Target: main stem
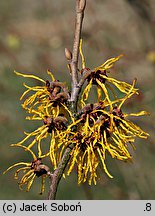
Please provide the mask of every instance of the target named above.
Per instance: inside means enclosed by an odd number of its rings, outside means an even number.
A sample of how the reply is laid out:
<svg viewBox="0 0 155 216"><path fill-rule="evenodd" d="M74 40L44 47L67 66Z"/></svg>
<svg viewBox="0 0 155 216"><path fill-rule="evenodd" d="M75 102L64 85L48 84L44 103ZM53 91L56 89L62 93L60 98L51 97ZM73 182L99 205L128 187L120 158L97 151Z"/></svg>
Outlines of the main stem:
<svg viewBox="0 0 155 216"><path fill-rule="evenodd" d="M79 51L79 47L81 35L82 25L84 14L84 12L86 4L86 0L76 0L76 11L75 30L74 40L73 49L71 63L70 62L71 69L72 83L72 87L70 103L71 112L76 113L77 109L77 103L79 90L78 81L78 63ZM70 158L70 154L74 146L74 145L71 144L69 147L67 147L62 158L60 163L59 163L58 167L54 172L54 173L50 175L50 187L48 195L48 199L51 200L52 200L56 199L56 195L58 187L58 185L61 179L65 169L68 163Z"/></svg>
<svg viewBox="0 0 155 216"><path fill-rule="evenodd" d="M58 187L58 185L62 177L63 173L70 158L70 153L73 147L71 146L72 147L68 147L65 152L60 163L59 163L58 167L54 172L51 176L50 174L50 181L51 179L50 187L48 195L48 199L50 200L54 200L56 199L56 195Z"/></svg>
<svg viewBox="0 0 155 216"><path fill-rule="evenodd" d="M84 11L86 3L86 0L76 0L76 16L75 29L74 42L73 47L72 58L70 66L71 66L72 78L72 85L71 100L75 105L76 108L77 104L77 98L78 100L77 89L79 88L78 85L78 66L79 50L79 46L81 37L82 25L84 15ZM75 110L76 112L76 109Z"/></svg>

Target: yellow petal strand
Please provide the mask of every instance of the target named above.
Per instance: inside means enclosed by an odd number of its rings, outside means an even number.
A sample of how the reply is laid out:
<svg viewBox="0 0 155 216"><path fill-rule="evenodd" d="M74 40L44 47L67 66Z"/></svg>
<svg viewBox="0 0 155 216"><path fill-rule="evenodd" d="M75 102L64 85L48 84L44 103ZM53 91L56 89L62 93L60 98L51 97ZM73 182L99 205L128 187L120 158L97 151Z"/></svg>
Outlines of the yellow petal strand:
<svg viewBox="0 0 155 216"><path fill-rule="evenodd" d="M46 134L49 129L45 124L45 129L43 125L42 127L42 130L40 130L40 134L36 137L36 139L38 142L41 138L42 139L43 136L46 135Z"/></svg>
<svg viewBox="0 0 155 216"><path fill-rule="evenodd" d="M83 167L83 162L81 158L81 157L80 155L78 159L79 161L77 165L78 167L78 183L79 185L82 181L82 177L83 171L82 173Z"/></svg>
<svg viewBox="0 0 155 216"><path fill-rule="evenodd" d="M34 175L30 181L29 181L26 191L27 193L29 191L33 183L35 177L36 177L35 173Z"/></svg>
<svg viewBox="0 0 155 216"><path fill-rule="evenodd" d="M87 148L87 152L86 150L87 155L87 159L84 171L84 177L83 182L86 182L88 173L90 169L91 161L90 150L88 146Z"/></svg>
<svg viewBox="0 0 155 216"><path fill-rule="evenodd" d="M24 167L17 169L17 171L15 173L14 178L17 179L18 179L18 176L19 172L23 171L24 173L27 169L31 169L31 167Z"/></svg>
<svg viewBox="0 0 155 216"><path fill-rule="evenodd" d="M109 85L111 84L105 83L106 88L110 90L115 100L117 100L118 97L117 96L114 90L115 89L111 87L113 86Z"/></svg>
<svg viewBox="0 0 155 216"><path fill-rule="evenodd" d="M20 98L20 100L22 100L24 96L30 92L31 91L37 92L35 93L37 98L37 94L38 96L40 93L40 95L45 93L48 94L48 93L45 86L40 86L30 87L24 83L23 82L23 86L27 88L27 89L22 95Z"/></svg>
<svg viewBox="0 0 155 216"><path fill-rule="evenodd" d="M115 58L111 58L106 61L106 62L99 66L94 69L95 71L100 70L106 70L111 68L112 66L113 68L114 63L120 59L123 55L119 55L119 56Z"/></svg>
<svg viewBox="0 0 155 216"><path fill-rule="evenodd" d="M54 83L55 79L54 76L51 71L47 70L47 73L51 78Z"/></svg>
<svg viewBox="0 0 155 216"><path fill-rule="evenodd" d="M124 114L124 117L131 116L137 116L150 115L150 113L146 111L141 111L137 113Z"/></svg>
<svg viewBox="0 0 155 216"><path fill-rule="evenodd" d="M50 147L50 158L52 163L54 167L55 170L57 168L57 164L55 154L55 134L53 130L52 133Z"/></svg>
<svg viewBox="0 0 155 216"><path fill-rule="evenodd" d="M24 165L27 167L31 166L31 163L30 163L21 162L17 163L13 165L8 168L6 168L8 169L4 171L3 174L4 174L10 170L11 169L17 166Z"/></svg>
<svg viewBox="0 0 155 216"><path fill-rule="evenodd" d="M121 159L131 159L131 154L130 156L128 149L127 151L127 147L126 140L121 140L119 136L115 133L114 132L115 137L116 138L112 137L113 140L117 145L119 149L116 150L120 150L118 151L125 153L122 155L123 154L119 155Z"/></svg>
<svg viewBox="0 0 155 216"><path fill-rule="evenodd" d="M61 104L69 114L71 118L72 122L75 122L75 120L72 113L65 104Z"/></svg>
<svg viewBox="0 0 155 216"><path fill-rule="evenodd" d="M28 116L27 115L26 120L42 120L44 118L32 116Z"/></svg>
<svg viewBox="0 0 155 216"><path fill-rule="evenodd" d="M11 144L11 146L20 146L22 144L28 139L32 136L34 136L32 134L28 134L24 139L16 144Z"/></svg>
<svg viewBox="0 0 155 216"><path fill-rule="evenodd" d="M27 176L25 176L23 182L22 180L21 185L23 184L27 184L33 176L34 175L34 171L31 170L31 173Z"/></svg>
<svg viewBox="0 0 155 216"><path fill-rule="evenodd" d="M112 103L109 97L109 95L104 83L101 83L97 78L96 80L97 82L101 88L102 88L106 98L110 106L110 110L114 110L113 109Z"/></svg>
<svg viewBox="0 0 155 216"><path fill-rule="evenodd" d="M47 89L46 86L35 86L31 87L24 83L23 82L23 86L29 90L36 92L39 92L37 91L41 92L45 92L46 91L47 93Z"/></svg>
<svg viewBox="0 0 155 216"><path fill-rule="evenodd" d="M20 183L21 185L26 183L27 182L27 178L31 175L34 174L34 170L32 169L30 170L24 175L20 181Z"/></svg>
<svg viewBox="0 0 155 216"><path fill-rule="evenodd" d="M81 100L82 106L85 106L85 102L83 101L86 101L88 98L90 90L92 86L92 78L91 80L86 87L83 92L82 97L81 95Z"/></svg>
<svg viewBox="0 0 155 216"><path fill-rule="evenodd" d="M146 139L149 135L149 134L145 132L138 126L132 122L128 120L122 120L122 121L126 127L128 131L141 138L145 138Z"/></svg>
<svg viewBox="0 0 155 216"><path fill-rule="evenodd" d="M102 99L102 90L100 86L97 86L97 93L98 101L101 101Z"/></svg>
<svg viewBox="0 0 155 216"><path fill-rule="evenodd" d="M106 174L111 178L113 178L113 177L108 171L106 165L104 161L105 159L101 152L102 151L98 148L97 150L99 155L102 162L102 164Z"/></svg>
<svg viewBox="0 0 155 216"><path fill-rule="evenodd" d="M32 78L40 81L44 83L46 82L42 79L36 76L27 74L24 74L14 71L17 75L22 76L26 78Z"/></svg>
<svg viewBox="0 0 155 216"><path fill-rule="evenodd" d="M41 190L40 195L42 195L44 193L45 189L45 180L46 176L44 174L42 177Z"/></svg>
<svg viewBox="0 0 155 216"><path fill-rule="evenodd" d="M27 150L31 149L37 142L37 140L35 139L28 145Z"/></svg>
<svg viewBox="0 0 155 216"><path fill-rule="evenodd" d="M41 140L39 140L38 143L38 156L40 159L42 154L41 145Z"/></svg>
<svg viewBox="0 0 155 216"><path fill-rule="evenodd" d="M17 147L21 147L25 149L25 150L30 152L33 158L33 160L36 160L37 158L33 151L27 147L23 145L17 145ZM12 145L15 146L16 146L16 144Z"/></svg>
<svg viewBox="0 0 155 216"><path fill-rule="evenodd" d="M80 44L79 49L82 63L82 68L83 70L86 66L85 64L85 60L82 50L82 39L80 39Z"/></svg>
<svg viewBox="0 0 155 216"><path fill-rule="evenodd" d="M20 100L22 100L26 94L30 92L32 90L29 89L25 91L24 92L20 98ZM23 84L24 86L26 85L24 84Z"/></svg>
<svg viewBox="0 0 155 216"><path fill-rule="evenodd" d="M105 79L106 79L107 82L109 82L117 87L120 91L124 93L128 93L132 86L132 85L129 84L123 81L120 81L110 77L108 77L104 75L100 74L101 77ZM133 87L133 92L136 94L138 94L138 89L134 88Z"/></svg>
<svg viewBox="0 0 155 216"><path fill-rule="evenodd" d="M105 140L106 148L109 152L110 153L112 158L117 158L119 160L123 160L123 158L120 154L119 152L122 150L117 149L119 148L114 146L114 145L107 142L106 133L104 130L104 136ZM124 159L127 159L125 156ZM118 142L115 143L118 144Z"/></svg>
<svg viewBox="0 0 155 216"><path fill-rule="evenodd" d="M85 172L87 165L86 161L85 163L87 152L86 150L82 155L82 156L79 157L78 170L78 184L82 183L80 182L85 182L86 180L86 178L84 178L84 175L86 175Z"/></svg>
<svg viewBox="0 0 155 216"><path fill-rule="evenodd" d="M118 107L120 110L121 107L127 99L129 99L134 93L135 95L134 87L136 83L136 81L138 80L134 79L133 83L127 94L126 94L121 102Z"/></svg>
<svg viewBox="0 0 155 216"><path fill-rule="evenodd" d="M69 176L72 171L76 162L77 162L77 156L79 153L79 147L78 146L74 146L76 147L72 150L71 155L71 159L72 157L69 168L67 172L67 176L68 174Z"/></svg>
<svg viewBox="0 0 155 216"><path fill-rule="evenodd" d="M51 154L48 152L45 154L40 156L40 158L44 158L49 156Z"/></svg>

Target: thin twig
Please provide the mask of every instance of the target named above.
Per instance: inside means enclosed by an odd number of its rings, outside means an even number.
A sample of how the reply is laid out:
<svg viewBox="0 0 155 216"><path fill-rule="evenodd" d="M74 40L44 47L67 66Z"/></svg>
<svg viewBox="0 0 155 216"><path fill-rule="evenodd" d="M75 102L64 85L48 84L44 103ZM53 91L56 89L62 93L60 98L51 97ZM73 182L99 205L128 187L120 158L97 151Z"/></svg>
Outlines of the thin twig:
<svg viewBox="0 0 155 216"><path fill-rule="evenodd" d="M75 32L73 48L71 64L72 80L72 86L71 101L75 102L76 103L77 98L76 89L78 88L77 83L78 85L78 63L79 51L79 47L81 36L82 24L84 15L84 11L86 3L86 0L76 0L76 17L75 28Z"/></svg>

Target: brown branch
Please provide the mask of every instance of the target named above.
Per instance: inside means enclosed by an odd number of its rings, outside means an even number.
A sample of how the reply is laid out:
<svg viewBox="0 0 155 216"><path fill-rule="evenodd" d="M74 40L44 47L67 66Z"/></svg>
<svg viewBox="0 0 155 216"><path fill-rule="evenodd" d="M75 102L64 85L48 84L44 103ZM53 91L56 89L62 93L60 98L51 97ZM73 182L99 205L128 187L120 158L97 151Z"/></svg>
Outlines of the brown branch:
<svg viewBox="0 0 155 216"><path fill-rule="evenodd" d="M84 82L84 79L79 82L79 83L81 87L79 89L78 82L78 65L79 49L80 39L81 37L82 23L84 15L84 11L86 4L86 0L76 0L76 13L75 28L75 32L73 48L73 53L70 60L70 54L68 57L68 51L66 50L67 59L70 61L70 68L71 72L72 80L72 85L71 98L69 102L73 113L76 113L77 109L77 104L78 94ZM52 175L49 175L50 179L50 187L48 195L48 199L50 199L52 200L56 198L56 195L59 183L70 158L70 155L72 150L74 146L72 143L65 151L61 161L58 166L58 167L54 172Z"/></svg>
<svg viewBox="0 0 155 216"><path fill-rule="evenodd" d="M77 105L77 103L79 95L81 91L82 87L85 82L87 78L91 73L92 71L91 70L87 68L88 69L83 69L83 75L80 80L76 86L76 88L74 90L74 96L75 98L73 102L75 103L75 108Z"/></svg>
<svg viewBox="0 0 155 216"><path fill-rule="evenodd" d="M77 100L77 96L76 89L78 88L77 83L78 85L78 66L79 48L80 40L81 36L82 24L84 15L84 11L86 4L86 0L76 0L76 14L75 31L74 42L73 46L72 59L70 64L71 68L72 82L72 86L71 101L75 102L75 105Z"/></svg>
<svg viewBox="0 0 155 216"><path fill-rule="evenodd" d="M72 149L74 146L72 146L74 145L70 146L66 149L62 159L58 166L58 167L54 172L52 175L49 175L51 183L50 181L50 187L48 195L48 199L50 200L54 200L56 198L57 188L58 190L58 185L61 179L67 164L70 158L70 154Z"/></svg>

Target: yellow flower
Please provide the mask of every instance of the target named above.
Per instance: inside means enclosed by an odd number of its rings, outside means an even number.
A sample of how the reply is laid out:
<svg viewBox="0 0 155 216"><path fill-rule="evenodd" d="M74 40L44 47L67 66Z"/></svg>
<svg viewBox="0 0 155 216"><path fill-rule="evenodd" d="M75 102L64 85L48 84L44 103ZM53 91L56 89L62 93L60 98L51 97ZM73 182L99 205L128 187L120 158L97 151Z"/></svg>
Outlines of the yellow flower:
<svg viewBox="0 0 155 216"><path fill-rule="evenodd" d="M23 74L16 72L16 74L27 78L36 79L44 85L31 87L25 84L26 90L21 97L21 101L26 97L22 105L28 114L27 120L41 120L43 124L31 133L25 133L26 137L21 141L10 146L18 147L22 147L25 151L29 151L33 157L33 161L29 163L21 162L15 164L8 168L6 172L16 166L21 165L24 167L18 169L15 174L15 178L18 178L19 171L25 172L19 183L20 188L26 185L28 192L36 176L42 176L42 187L41 192L44 192L44 183L45 177L49 172L48 168L42 164L41 159L46 157L50 159L54 169L57 169L59 163L62 159L65 151L69 146L70 152L70 159L68 162L66 171L68 176L72 172L75 166L77 166L78 184L88 181L91 186L92 183L96 184L98 177L98 169L101 164L105 173L111 178L113 177L108 170L106 163L107 154L120 161L132 161L132 156L129 151L129 144L135 149L134 142L137 137L146 139L149 135L137 125L127 118L129 117L147 115L147 111L141 111L138 113L133 113L127 114L122 111L124 103L135 94L138 94L138 89L135 87L136 83L136 79L134 79L132 84L117 80L107 75L109 69L119 60L122 55L115 58L111 58L101 65L91 70L86 68L84 56L82 50L82 40L79 46L82 64L81 74L82 78L79 82L79 88L86 82L87 84L83 90L80 100L78 104L80 108L77 113L72 113L72 103L69 91L65 84L55 79L51 72L47 71L52 81L46 81L36 76ZM92 86L97 90L97 98L95 103L89 103ZM37 150L37 158L33 152L33 149ZM49 142L42 146L45 139Z"/></svg>
<svg viewBox="0 0 155 216"><path fill-rule="evenodd" d="M138 89L133 87L135 86L136 80L134 80L132 85L129 84L123 81L120 81L116 79L112 78L107 75L109 69L113 67L114 63L118 61L122 56L123 55L119 55L119 56L115 58L111 58L101 65L93 69L90 74L87 78L88 85L86 87L83 91L81 98L81 103L82 107L86 105L86 103L85 103L88 99L89 94L92 87L92 85L96 85L97 89L98 101L102 100L103 97L104 99L104 101L110 103L111 103L111 101L115 99L115 100L119 98L118 97L115 92L114 89L116 88L122 93L124 98L124 95L129 93L129 92L133 94L138 94ZM83 73L83 70L86 69L85 61L84 56L82 50L82 41L81 39L80 48L80 53L82 61L82 68L81 73ZM110 99L110 93L112 99ZM112 97L113 95L113 99Z"/></svg>
<svg viewBox="0 0 155 216"><path fill-rule="evenodd" d="M77 165L78 179L79 184L86 181L91 185L92 183L96 184L98 176L97 171L100 163L101 163L106 174L111 178L113 178L109 172L106 165L106 158L107 154L118 160L125 161L133 160L128 148L130 144L134 149L134 142L136 137L142 138L146 138L150 135L145 132L138 126L126 118L129 116L136 116L147 115L148 113L144 111L138 113L124 114L122 111L122 107L126 101L135 94L138 94L138 89L135 88L136 82L136 78L133 82L132 85L109 77L106 75L107 69L111 68L116 61L119 60L120 57L110 59L100 66L94 69L87 78L88 84L83 91L81 99L82 108L76 116L76 120L72 121L66 128L65 133L60 137L58 142L54 141L54 145L51 145L51 152L53 152L53 158L58 158L58 162L60 161L66 148L69 146L72 148L70 161L67 166L68 167L67 174L68 176ZM98 102L91 104L86 104L93 84L97 86ZM82 60L82 68L85 69L85 62L82 50L82 45L80 45L80 52ZM117 88L123 94L119 99L112 89ZM53 151L53 146L57 146L57 151ZM112 92L113 98L111 95Z"/></svg>
<svg viewBox="0 0 155 216"><path fill-rule="evenodd" d="M41 177L42 179L41 191L40 194L41 194L44 192L45 188L45 179L49 173L49 168L45 165L42 163L42 159L41 158L37 158L33 152L31 152L33 151L25 148L27 147L23 147L30 152L33 158L33 161L31 162L19 162L9 167L3 174L4 174L10 170L11 169L18 166L24 166L17 169L14 175L14 177L17 181L19 179L18 185L19 183L19 187L22 191L24 185L26 187L26 191L27 193L30 189L34 181L35 177ZM19 175L22 171L23 175L22 177L19 177Z"/></svg>
<svg viewBox="0 0 155 216"><path fill-rule="evenodd" d="M66 105L69 95L68 91L65 85L54 78L53 74L49 71L46 72L50 75L52 81L46 81L46 82L42 79L36 76L32 75L27 75L16 72L16 74L27 78L35 79L45 84L44 86L40 86L30 87L24 84L27 89L23 94L20 99L22 100L26 95L27 97L22 105L27 111L30 115L25 118L31 120L41 120L43 123L43 125L39 127L31 133L25 133L26 137L21 141L15 144L12 144L12 146L24 146L26 142L31 141L26 148L29 149L33 148L34 145L37 145L38 153L39 158L42 154L41 141L49 136L51 140L44 156L50 156L55 169L57 166L56 158L54 155L53 150L51 150L51 146L57 149L56 145L54 144L63 134L67 127L69 121L73 122L74 120L72 114Z"/></svg>
<svg viewBox="0 0 155 216"><path fill-rule="evenodd" d="M113 107L113 111L114 112L110 113L102 108L101 107L97 109L95 108L88 114L86 114L81 117L81 121L77 127L79 132L76 131L74 135L72 135L69 142L65 141L66 145L74 142L74 147L71 154L70 164L68 166L68 175L72 172L74 165L77 164L78 172L78 183L85 182L89 177L89 184L92 184L92 180L96 185L97 173L97 169L100 163L102 163L105 172L111 179L112 176L107 169L106 164L106 155L110 154L112 158L123 161L131 160L132 157L128 149L129 143L134 147L133 143L134 143L136 137L146 138L150 135L145 132L138 126L125 118L129 115L124 115L121 110L117 107ZM140 112L136 114L131 114L131 116L136 116L145 115L145 112Z"/></svg>
<svg viewBox="0 0 155 216"><path fill-rule="evenodd" d="M56 157L57 156L53 156L53 151L55 152L56 150L51 150L51 148L55 149L56 148L57 149L57 145L54 144L57 143L58 143L59 139L61 139L64 137L65 131L67 128L67 121L66 117L57 115L54 119L50 116L45 116L44 119L41 119L44 121L44 125L43 125L32 132L30 133L26 133L25 132L26 136L24 139L19 142L15 144L10 145L13 146L25 147L24 143L25 144L27 142L29 143L26 148L26 150L30 150L35 145L37 145L38 155L38 157L46 157L50 156L51 159L53 163L55 169L57 168ZM50 145L46 144L46 151L44 155L42 151L41 144L42 140L47 139L45 138L50 137ZM31 142L30 143L27 141L31 140Z"/></svg>
<svg viewBox="0 0 155 216"><path fill-rule="evenodd" d="M62 104L65 104L69 97L69 93L68 90L65 85L54 78L53 74L49 71L47 71L48 75L51 77L52 81L45 81L42 79L36 76L32 75L28 75L17 72L14 72L18 75L28 78L34 79L39 81L45 85L41 86L37 86L31 87L25 84L23 84L27 89L22 95L20 99L21 100L27 95L31 92L31 95L27 97L22 105L23 108L26 109L29 114L32 114L32 116L29 116L28 119L35 120L40 120L45 116L45 112L47 116L53 115L51 116L57 116L59 111L59 106L60 108Z"/></svg>
<svg viewBox="0 0 155 216"><path fill-rule="evenodd" d="M145 132L138 126L126 118L129 116L136 116L147 115L148 113L144 111L138 113L124 114L121 109L126 100L134 94L133 89L134 89L135 81L134 81L124 98L119 99L111 101L107 93L107 99L106 103L104 100L94 104L89 104L85 105L81 111L78 116L78 120L74 122L74 127L76 124L76 130L68 131L68 136L64 137L61 143L58 145L62 147L61 151L60 156L61 157L65 148L70 145L73 145L73 149L71 153L71 157L70 161L68 165L68 169L67 174L69 175L72 171L76 163L78 172L78 183L86 182L87 178L90 185L93 183L96 184L97 177L97 169L100 163L102 163L105 173L111 178L113 177L109 172L106 166L106 155L109 154L113 158L123 161L131 160L132 157L128 149L129 145L133 145L131 146L134 147L134 142L136 137L142 138L146 138L150 135ZM70 125L70 129L73 126ZM99 84L102 86L102 83Z"/></svg>

